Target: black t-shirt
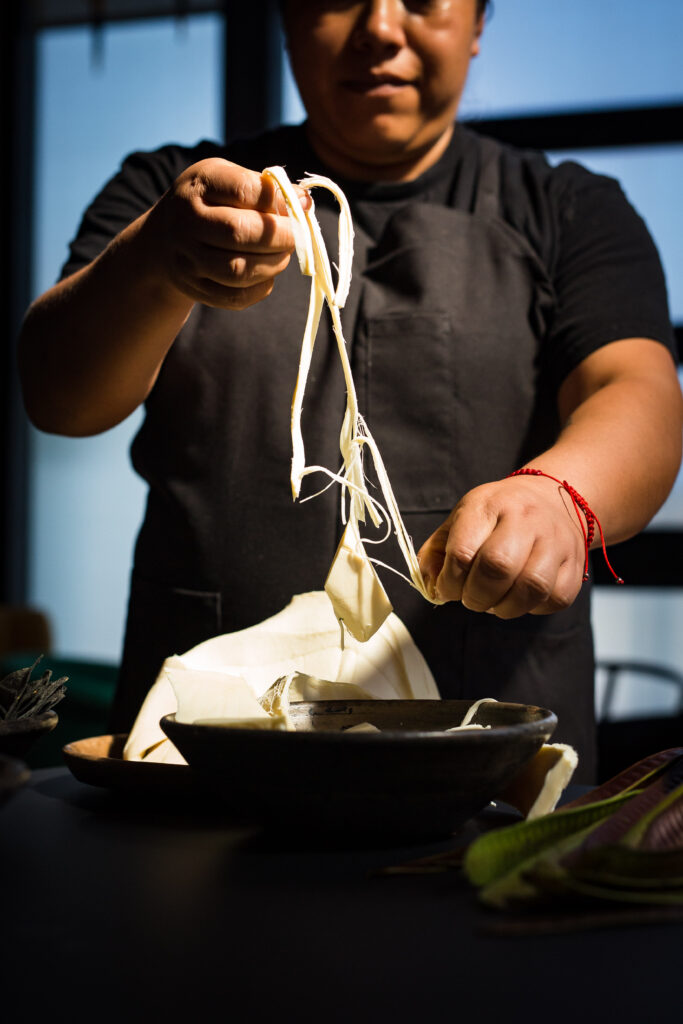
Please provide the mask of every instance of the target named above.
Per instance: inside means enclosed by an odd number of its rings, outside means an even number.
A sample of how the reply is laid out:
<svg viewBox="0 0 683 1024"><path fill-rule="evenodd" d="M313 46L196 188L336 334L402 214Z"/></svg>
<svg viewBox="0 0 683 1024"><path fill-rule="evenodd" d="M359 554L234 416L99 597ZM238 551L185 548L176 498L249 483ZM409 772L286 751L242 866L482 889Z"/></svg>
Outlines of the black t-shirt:
<svg viewBox="0 0 683 1024"><path fill-rule="evenodd" d="M675 354L675 343L668 313L665 282L658 254L646 227L614 179L593 173L571 161L553 167L541 153L501 146L500 208L504 221L526 238L552 283L555 294L554 315L544 341L545 357L557 384L587 355L613 340L643 336L662 342ZM207 140L192 147L168 145L156 151L132 153L87 210L62 271L62 278L92 261L115 235L158 200L181 172L194 162L211 157L223 157L257 170L283 161L292 181L308 173L327 174L346 192L355 221L374 240L395 211L415 200L472 211L482 160L482 139L475 133L457 124L450 144L440 160L413 182L367 183L345 180L325 166L309 145L302 126L281 128L257 138L224 146ZM317 191L316 204L335 203L330 195Z"/></svg>

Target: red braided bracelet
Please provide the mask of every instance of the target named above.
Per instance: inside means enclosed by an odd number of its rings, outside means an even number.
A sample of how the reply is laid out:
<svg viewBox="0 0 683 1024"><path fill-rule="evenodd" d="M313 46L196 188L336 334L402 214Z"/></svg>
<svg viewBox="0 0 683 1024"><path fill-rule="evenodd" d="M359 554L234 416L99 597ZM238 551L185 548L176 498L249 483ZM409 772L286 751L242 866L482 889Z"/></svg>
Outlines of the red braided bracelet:
<svg viewBox="0 0 683 1024"><path fill-rule="evenodd" d="M540 470L531 468L522 468L508 474L508 477L527 475L546 477L554 481L566 490L572 501L584 536L585 558L583 581L588 580L589 549L594 539L596 524L599 531L605 562L617 583L623 584L624 580L616 574L608 559L602 527L597 517L583 497L568 483ZM584 514L586 521L585 528L579 509Z"/></svg>

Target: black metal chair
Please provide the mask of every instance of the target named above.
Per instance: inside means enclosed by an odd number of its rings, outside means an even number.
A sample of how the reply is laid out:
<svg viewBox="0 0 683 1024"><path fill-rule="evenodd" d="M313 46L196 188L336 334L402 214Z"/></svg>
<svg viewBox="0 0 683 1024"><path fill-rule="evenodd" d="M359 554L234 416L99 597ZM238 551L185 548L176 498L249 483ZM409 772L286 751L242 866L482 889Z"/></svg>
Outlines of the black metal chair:
<svg viewBox="0 0 683 1024"><path fill-rule="evenodd" d="M606 673L605 685L598 712L598 781L602 782L644 757L657 751L679 746L683 748L683 673L674 668L655 663L633 660L624 661L612 660L601 660L596 664L597 671ZM671 713L644 717L620 718L612 717L620 683L630 675L640 676L651 686L666 686L675 690L678 697Z"/></svg>

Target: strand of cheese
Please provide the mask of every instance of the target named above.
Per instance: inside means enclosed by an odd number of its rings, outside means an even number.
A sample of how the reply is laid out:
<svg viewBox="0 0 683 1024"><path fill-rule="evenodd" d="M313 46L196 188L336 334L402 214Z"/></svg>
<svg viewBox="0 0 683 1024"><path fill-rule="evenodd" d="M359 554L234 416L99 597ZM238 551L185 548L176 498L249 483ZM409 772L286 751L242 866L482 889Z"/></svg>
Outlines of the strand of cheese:
<svg viewBox="0 0 683 1024"><path fill-rule="evenodd" d="M291 412L292 454L291 485L294 500L299 497L303 478L313 472L322 472L341 485L341 516L346 527L333 561L325 586L338 618L358 640L365 641L374 634L393 609L372 563L379 561L368 557L357 526L367 515L376 528L385 522L389 531L392 525L409 574L398 573L430 603L440 604L426 589L412 541L404 525L379 449L359 411L357 397L339 314L349 292L353 254L353 226L349 205L342 191L330 178L310 175L299 183L308 190L317 187L327 188L339 203L339 270L336 290L333 283L330 262L312 201L309 209L304 209L284 169L270 166L262 174L274 181L281 191L293 223L298 260L302 274L311 277L311 291ZM347 392L347 405L340 433L340 448L343 464L339 474L320 466L306 466L301 420L303 397L324 302L329 306ZM363 470L363 455L366 447L370 452L386 507L369 495Z"/></svg>

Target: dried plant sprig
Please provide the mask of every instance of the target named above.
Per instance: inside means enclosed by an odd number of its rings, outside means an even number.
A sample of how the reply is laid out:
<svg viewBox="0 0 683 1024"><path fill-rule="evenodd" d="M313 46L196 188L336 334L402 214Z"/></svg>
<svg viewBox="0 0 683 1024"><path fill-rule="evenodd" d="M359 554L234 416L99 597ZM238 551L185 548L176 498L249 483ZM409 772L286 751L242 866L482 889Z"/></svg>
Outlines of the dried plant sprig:
<svg viewBox="0 0 683 1024"><path fill-rule="evenodd" d="M16 670L0 680L0 722L14 721L42 714L52 709L65 696L66 690L64 685L68 680L68 676L53 680L51 670L46 670L39 678L31 679L32 673L36 666L43 658L41 654L31 666Z"/></svg>

